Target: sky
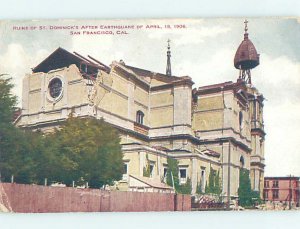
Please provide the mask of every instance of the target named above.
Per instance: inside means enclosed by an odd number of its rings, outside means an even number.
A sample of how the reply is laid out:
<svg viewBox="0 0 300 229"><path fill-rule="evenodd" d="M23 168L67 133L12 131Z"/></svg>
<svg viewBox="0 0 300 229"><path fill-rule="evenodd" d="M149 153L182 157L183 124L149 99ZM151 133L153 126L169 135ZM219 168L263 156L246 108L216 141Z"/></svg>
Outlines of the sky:
<svg viewBox="0 0 300 229"><path fill-rule="evenodd" d="M154 72L165 72L166 66L166 54L167 40L171 39L171 52L172 74L179 76L191 76L196 87L228 81L236 81L239 72L233 66L234 55L243 38L244 28L244 18L200 19L120 20L100 21L88 20L80 21L76 20L12 21L0 21L0 72L10 74L15 85L14 92L19 98L19 102L21 106L22 80L26 73L30 73L32 68L36 66L57 48L62 47L71 52L75 51L85 56L90 55L94 57L108 65L114 60L118 61L122 59L126 64L150 70ZM300 72L300 20L295 18L250 18L248 25L249 37L254 44L260 56L260 65L252 71L252 83L265 96L264 116L266 136L265 151L266 166L265 171L265 176L285 176L290 174L300 176ZM143 29L129 29L127 35L70 35L70 30L49 30L54 26L91 26L109 25L143 25ZM46 26L46 30L14 30L13 26ZM145 29L146 25L159 25L162 29ZM186 27L174 29L175 25L183 25ZM164 25L170 25L172 29L164 29ZM97 31L90 29L84 29L79 31Z"/></svg>

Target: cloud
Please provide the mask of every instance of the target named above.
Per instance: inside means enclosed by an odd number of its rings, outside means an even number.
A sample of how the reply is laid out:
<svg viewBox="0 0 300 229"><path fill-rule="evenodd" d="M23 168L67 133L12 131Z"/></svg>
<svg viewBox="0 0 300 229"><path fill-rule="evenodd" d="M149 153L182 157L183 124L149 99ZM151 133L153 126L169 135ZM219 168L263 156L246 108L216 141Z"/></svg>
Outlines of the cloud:
<svg viewBox="0 0 300 229"><path fill-rule="evenodd" d="M260 85L260 90L264 93L265 97L269 100L272 105L275 105L283 102L287 100L291 100L295 101L300 102L300 62L292 60L286 56L281 56L274 58L266 54L261 54L261 65L256 68L253 72L252 77L254 84Z"/></svg>
<svg viewBox="0 0 300 229"><path fill-rule="evenodd" d="M49 52L47 50L41 49L36 52L32 55L28 54L24 49L22 45L18 43L9 43L6 50L0 57L0 65L1 73L5 73L9 74L12 78L15 85L12 92L18 96L18 102L19 102L18 106L21 106L22 85L22 81L26 73L30 72L30 67L33 67L39 63L39 61L43 60Z"/></svg>
<svg viewBox="0 0 300 229"><path fill-rule="evenodd" d="M218 36L222 34L228 33L231 29L228 27L222 26L216 25L218 26L201 26L201 22L200 24L195 22L196 21L188 21L185 23L180 23L185 25L187 27L184 29L173 29L175 28L168 30L169 29L147 31L149 39L158 39L160 40L164 38L170 38L172 42L175 46L186 45L190 45L202 43L208 38L213 38ZM172 27L177 24L178 26L178 21L172 22L172 21L169 23Z"/></svg>
<svg viewBox="0 0 300 229"><path fill-rule="evenodd" d="M111 50L113 46L113 39L112 35L99 35L101 36L94 35L96 36L90 35L92 36L75 36L72 38L72 50L69 51L75 51L79 53L84 56L90 55L95 58L98 59L100 56L102 61L105 63L111 63L112 59L112 54Z"/></svg>
<svg viewBox="0 0 300 229"><path fill-rule="evenodd" d="M120 40L117 43L116 40L119 39L109 35L103 35L97 36L76 36L71 39L72 45L69 52L75 51L82 55L86 57L89 55L107 65L110 65L114 61L125 60L125 61L131 58L133 59L137 59L136 56L128 56L125 54L125 50L132 44L128 43L127 42L127 46L123 46L123 48L119 48L120 45L121 47ZM133 52L132 51L133 55L137 52Z"/></svg>
<svg viewBox="0 0 300 229"><path fill-rule="evenodd" d="M299 115L300 107L300 103L295 103L292 101L288 101L284 103L276 106L270 106L266 103L264 110L265 119L266 127L266 142L265 147L266 169L265 171L268 176L272 175L273 176L286 175L290 174L295 175L300 175L300 154L297 152L300 147L299 137L300 135L300 119Z"/></svg>
<svg viewBox="0 0 300 229"><path fill-rule="evenodd" d="M266 54L261 54L261 65L252 73L253 82L266 98L264 109L265 127L267 135L266 138L265 150L266 164L266 175L287 175L289 174L300 175L300 154L296 153L300 146L299 138L300 134L300 118L299 114L300 108L300 63L291 59L286 56L281 56L274 58Z"/></svg>
<svg viewBox="0 0 300 229"><path fill-rule="evenodd" d="M231 28L218 26L214 26L212 27L201 27L200 29L196 29L192 28L193 29L187 29L187 31L185 31L185 35L182 35L178 38L174 40L174 44L178 46L180 45L191 44L195 44L202 43L208 38L213 38L225 33L227 33L231 30L229 29Z"/></svg>
<svg viewBox="0 0 300 229"><path fill-rule="evenodd" d="M213 84L229 81L237 79L238 73L236 69L234 68L233 64L234 50L227 48L223 48L216 51L206 58L196 58L192 61L187 61L182 58L182 61L174 65L174 72L179 73L176 75L188 75L192 78L195 83L195 87L204 86L204 85Z"/></svg>
<svg viewBox="0 0 300 229"><path fill-rule="evenodd" d="M296 83L300 83L300 79L299 75L300 71L300 63L292 60L286 56L281 56L274 58L267 54L262 53L260 56L261 61L261 65L256 69L260 70L257 73L262 75L262 77L267 74L266 78L267 76L270 80L268 81L273 84L277 84L282 82L283 81L288 80Z"/></svg>

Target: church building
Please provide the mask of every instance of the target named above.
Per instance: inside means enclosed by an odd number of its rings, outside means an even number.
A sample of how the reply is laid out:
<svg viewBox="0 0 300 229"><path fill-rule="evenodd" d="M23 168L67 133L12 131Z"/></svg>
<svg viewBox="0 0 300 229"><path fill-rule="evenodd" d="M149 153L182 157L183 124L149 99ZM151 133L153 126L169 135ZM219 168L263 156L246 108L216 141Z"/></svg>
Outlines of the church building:
<svg viewBox="0 0 300 229"><path fill-rule="evenodd" d="M33 69L31 74L27 74L23 80L22 113L17 122L18 127L50 132L64 122L72 112L76 117L85 117L102 118L119 130L124 158L124 173L123 177L124 183L132 176L137 178L142 177L145 166L149 163L151 178L163 180L166 175L168 156L179 161L179 180L182 185L190 179L192 186L192 193L196 192L198 186L204 193L210 172L220 174L222 190L222 196L230 198L238 198L239 172L242 167L250 171L252 189L262 193L264 172L264 142L263 105L264 97L251 83L251 69L259 65L259 56L253 44L248 37L246 22L244 39L238 48L234 60L234 66L240 74L236 82L227 82L211 85L195 87L191 77L187 76L173 76L171 69L171 57L170 44L168 42L166 74L158 73L128 65L123 61L113 61L109 67L91 56L85 57L76 52L72 53L62 48L57 49Z"/></svg>

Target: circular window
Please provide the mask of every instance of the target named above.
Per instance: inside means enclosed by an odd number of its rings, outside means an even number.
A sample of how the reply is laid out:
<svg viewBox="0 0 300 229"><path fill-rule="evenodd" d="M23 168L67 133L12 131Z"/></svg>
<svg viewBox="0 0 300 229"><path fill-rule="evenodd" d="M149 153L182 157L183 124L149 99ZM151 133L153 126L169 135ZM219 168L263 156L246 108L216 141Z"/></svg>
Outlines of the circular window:
<svg viewBox="0 0 300 229"><path fill-rule="evenodd" d="M55 78L51 80L48 87L49 89L49 93L51 97L55 99L59 97L61 95L62 91L62 82L59 78Z"/></svg>

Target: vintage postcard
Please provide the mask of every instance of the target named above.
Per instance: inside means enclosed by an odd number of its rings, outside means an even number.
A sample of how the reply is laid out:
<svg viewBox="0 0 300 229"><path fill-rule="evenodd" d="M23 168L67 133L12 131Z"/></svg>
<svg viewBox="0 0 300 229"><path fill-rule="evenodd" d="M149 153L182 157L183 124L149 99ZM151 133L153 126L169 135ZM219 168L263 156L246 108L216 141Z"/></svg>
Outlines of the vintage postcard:
<svg viewBox="0 0 300 229"><path fill-rule="evenodd" d="M300 21L296 18L212 18L208 19L63 20L0 21L0 212L42 213L49 212L131 212L154 211L250 210L288 210L299 209L299 197L300 157L298 152L300 131L299 101L300 75Z"/></svg>

